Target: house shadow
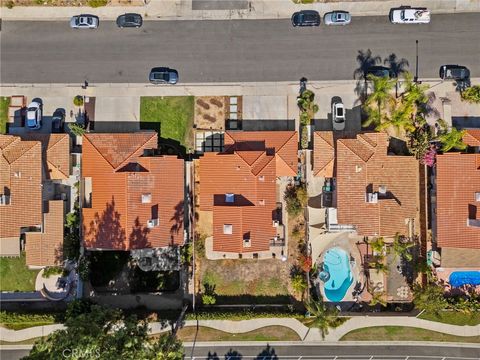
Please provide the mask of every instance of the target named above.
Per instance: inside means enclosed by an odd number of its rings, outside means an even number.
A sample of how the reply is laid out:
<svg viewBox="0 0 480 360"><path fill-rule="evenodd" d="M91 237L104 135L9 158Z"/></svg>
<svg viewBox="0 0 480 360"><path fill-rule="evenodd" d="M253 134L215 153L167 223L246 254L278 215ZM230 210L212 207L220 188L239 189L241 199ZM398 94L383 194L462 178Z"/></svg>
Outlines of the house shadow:
<svg viewBox="0 0 480 360"><path fill-rule="evenodd" d="M179 232L183 227L185 220L185 203L184 201L180 201L174 208L174 215L170 218L170 222L174 222L173 223L170 229L171 238L171 242L173 246L173 244L175 236L177 236Z"/></svg>

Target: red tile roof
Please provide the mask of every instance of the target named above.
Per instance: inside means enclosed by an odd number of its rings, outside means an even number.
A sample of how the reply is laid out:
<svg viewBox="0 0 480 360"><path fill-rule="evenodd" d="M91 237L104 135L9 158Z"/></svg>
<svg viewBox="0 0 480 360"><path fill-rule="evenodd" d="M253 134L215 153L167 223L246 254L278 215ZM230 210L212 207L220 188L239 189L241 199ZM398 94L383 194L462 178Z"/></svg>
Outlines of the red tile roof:
<svg viewBox="0 0 480 360"><path fill-rule="evenodd" d="M92 193L91 208L82 208L84 241L87 248L94 248L124 250L152 247L162 247L174 244L183 244L184 162L175 156L143 156L144 150L157 149L157 134L153 131L123 134L88 134L84 136L83 147L82 174L83 178L91 178ZM147 228L147 222L152 219L158 219L158 226Z"/></svg>
<svg viewBox="0 0 480 360"><path fill-rule="evenodd" d="M273 225L274 215L276 208L276 176L296 174L297 158L298 136L296 132L240 132L232 133L226 132L225 137L225 153L206 153L199 161L200 182L199 191L200 210L213 211L213 251L240 253L264 251L269 249L270 240L276 235L276 229ZM232 203L227 202L225 194L234 194L234 198ZM244 246L244 239L250 239L250 246ZM225 231L225 225L231 232Z"/></svg>
<svg viewBox="0 0 480 360"><path fill-rule="evenodd" d="M480 222L480 201L476 201L476 193L480 193L480 154L447 153L442 155L437 155L436 174L436 186L437 206L436 210L437 222L437 242L439 247L480 249L480 227L478 226L469 226L467 221L472 220L471 225L476 222Z"/></svg>
<svg viewBox="0 0 480 360"><path fill-rule="evenodd" d="M316 131L314 133L313 172L314 176L319 176L323 177L330 178L334 177L334 162L335 158L334 139L332 131Z"/></svg>
<svg viewBox="0 0 480 360"><path fill-rule="evenodd" d="M42 160L45 167L45 179L57 180L68 179L70 172L70 138L68 134L52 134L28 133L21 136L23 140L41 141L42 147Z"/></svg>
<svg viewBox="0 0 480 360"><path fill-rule="evenodd" d="M37 141L22 141L20 137L8 135L0 135L0 195L10 195L10 203L7 205L0 205L0 239L5 238L19 237L21 227L38 226L42 223L42 167L41 144Z"/></svg>
<svg viewBox="0 0 480 360"><path fill-rule="evenodd" d="M29 266L52 266L60 264L62 260L63 252L64 222L64 201L62 200L48 201L48 211L44 215L43 227L42 232L26 232L26 264Z"/></svg>
<svg viewBox="0 0 480 360"><path fill-rule="evenodd" d="M463 138L463 142L468 145L474 147L479 147L480 145L480 129L466 129L466 132Z"/></svg>
<svg viewBox="0 0 480 360"><path fill-rule="evenodd" d="M402 234L409 234L405 219L418 219L419 197L419 164L412 156L393 156L387 155L388 137L385 133L367 133L358 135L356 139L341 139L337 141L337 175L336 179L337 189L337 218L339 224L355 225L360 236L391 236L398 232ZM378 196L378 203L366 203L366 193L378 192L380 186L384 186L386 190L386 196Z"/></svg>

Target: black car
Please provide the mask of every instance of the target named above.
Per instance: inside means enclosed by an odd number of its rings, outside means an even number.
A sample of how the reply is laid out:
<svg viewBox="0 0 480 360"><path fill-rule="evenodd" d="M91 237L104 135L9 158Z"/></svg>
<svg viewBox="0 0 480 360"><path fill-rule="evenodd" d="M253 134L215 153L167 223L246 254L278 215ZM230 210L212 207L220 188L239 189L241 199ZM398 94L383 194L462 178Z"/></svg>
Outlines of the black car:
<svg viewBox="0 0 480 360"><path fill-rule="evenodd" d="M130 13L126 13L126 14L119 16L116 21L117 26L121 28L138 28L142 26L143 22L142 16L140 14Z"/></svg>
<svg viewBox="0 0 480 360"><path fill-rule="evenodd" d="M366 70L364 75L367 79L368 75L372 75L378 77L384 77L395 78L396 74L389 68L382 66L371 66Z"/></svg>
<svg viewBox="0 0 480 360"><path fill-rule="evenodd" d="M58 109L53 113L52 120L52 133L63 133L64 131L65 111L62 109Z"/></svg>
<svg viewBox="0 0 480 360"><path fill-rule="evenodd" d="M313 10L302 10L304 11L295 12L292 16L291 20L294 27L299 26L319 26L320 24L320 16L318 12Z"/></svg>
<svg viewBox="0 0 480 360"><path fill-rule="evenodd" d="M149 76L149 81L153 84L176 84L178 80L178 73L176 70L165 67L158 67L156 68L152 68L152 69Z"/></svg>
<svg viewBox="0 0 480 360"><path fill-rule="evenodd" d="M461 81L469 79L470 75L470 72L468 68L464 66L458 65L444 65L440 67L439 72L439 77L444 80L449 79L457 80L461 80Z"/></svg>

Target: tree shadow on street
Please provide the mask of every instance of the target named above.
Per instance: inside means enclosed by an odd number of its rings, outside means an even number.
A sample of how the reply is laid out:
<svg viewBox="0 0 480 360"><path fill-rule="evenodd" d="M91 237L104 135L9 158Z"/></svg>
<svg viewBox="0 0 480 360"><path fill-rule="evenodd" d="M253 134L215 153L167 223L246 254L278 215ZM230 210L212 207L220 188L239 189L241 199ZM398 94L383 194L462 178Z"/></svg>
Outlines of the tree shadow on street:
<svg viewBox="0 0 480 360"><path fill-rule="evenodd" d="M268 344L267 343L267 347L259 354L255 358L255 360L278 360L278 356L276 354L275 350Z"/></svg>
<svg viewBox="0 0 480 360"><path fill-rule="evenodd" d="M358 53L356 59L358 66L354 71L353 77L357 80L357 82L354 90L358 98L354 105L363 104L366 98L366 90L367 86L366 79L366 73L369 68L376 65L380 63L382 59L379 55L373 55L371 50L367 49L366 51L362 50L358 50Z"/></svg>

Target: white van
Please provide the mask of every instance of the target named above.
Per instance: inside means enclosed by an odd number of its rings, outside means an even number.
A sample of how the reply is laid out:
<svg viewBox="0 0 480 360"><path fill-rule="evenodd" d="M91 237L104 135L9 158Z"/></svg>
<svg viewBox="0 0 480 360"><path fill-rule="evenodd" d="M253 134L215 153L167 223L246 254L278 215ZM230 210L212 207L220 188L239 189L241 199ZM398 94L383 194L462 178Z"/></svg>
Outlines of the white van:
<svg viewBox="0 0 480 360"><path fill-rule="evenodd" d="M391 23L396 24L426 24L430 22L430 12L428 9L424 8L400 7L402 8L395 8L390 10L389 18Z"/></svg>

